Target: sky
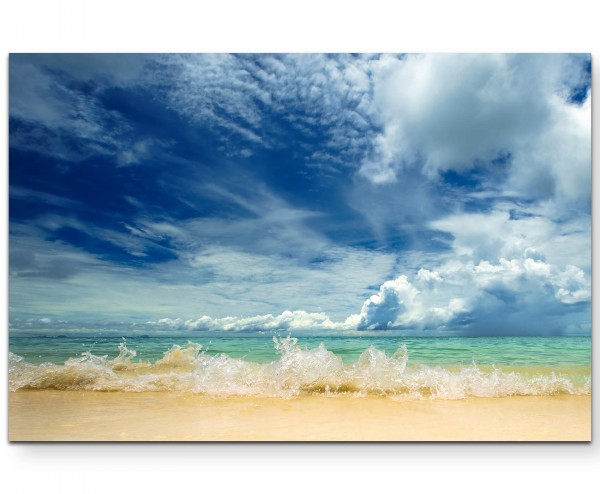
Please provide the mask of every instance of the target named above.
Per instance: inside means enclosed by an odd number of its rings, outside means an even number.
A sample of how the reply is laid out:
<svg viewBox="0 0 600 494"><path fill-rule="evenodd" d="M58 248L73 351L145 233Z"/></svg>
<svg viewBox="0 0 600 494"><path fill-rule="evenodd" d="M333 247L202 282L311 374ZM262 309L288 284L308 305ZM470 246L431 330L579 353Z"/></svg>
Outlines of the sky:
<svg viewBox="0 0 600 494"><path fill-rule="evenodd" d="M591 56L583 54L397 54L241 54L142 54L11 54L9 61L9 318L11 333L185 334L205 331L249 334L279 331L354 335L363 332L420 335L589 335L591 330Z"/></svg>

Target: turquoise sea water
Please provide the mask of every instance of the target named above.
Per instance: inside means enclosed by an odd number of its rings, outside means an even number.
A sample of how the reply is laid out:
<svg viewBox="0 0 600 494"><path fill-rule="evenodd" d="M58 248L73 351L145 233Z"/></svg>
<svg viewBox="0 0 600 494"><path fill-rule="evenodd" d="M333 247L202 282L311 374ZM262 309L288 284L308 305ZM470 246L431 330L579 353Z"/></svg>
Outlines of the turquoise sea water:
<svg viewBox="0 0 600 494"><path fill-rule="evenodd" d="M216 394L254 394L291 396L304 393L332 393L377 394L408 398L462 398L470 396L504 396L518 394L587 394L591 392L591 337L409 337L393 336L276 338L220 335L211 334L192 338L154 337L108 338L60 337L10 337L9 389L83 389L103 391L169 391Z"/></svg>
<svg viewBox="0 0 600 494"><path fill-rule="evenodd" d="M321 342L330 351L339 356L348 364L353 364L370 345L391 355L405 343L407 347L410 361L414 363L433 364L445 366L468 365L474 362L484 365L540 367L591 366L591 339L587 337L379 337L320 337L300 337L297 344L302 348L316 348ZM27 362L36 363L50 362L62 365L68 358L77 357L86 351L115 358L119 353L118 345L125 340L128 348L136 351L138 360L156 361L175 344L183 346L189 341L200 344L208 355L227 354L232 357L260 363L276 360L279 356L271 337L243 337L211 335L199 338L147 337L128 338L114 337L110 338L54 337L10 337L9 350L23 357Z"/></svg>

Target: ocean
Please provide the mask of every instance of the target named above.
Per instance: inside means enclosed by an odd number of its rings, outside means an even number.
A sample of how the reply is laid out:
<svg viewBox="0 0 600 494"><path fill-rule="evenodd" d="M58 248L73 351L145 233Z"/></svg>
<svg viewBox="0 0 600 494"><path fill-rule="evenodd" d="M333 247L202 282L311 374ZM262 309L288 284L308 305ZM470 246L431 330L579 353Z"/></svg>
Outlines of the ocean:
<svg viewBox="0 0 600 494"><path fill-rule="evenodd" d="M591 337L427 337L377 336L353 337L331 336L278 337L205 334L197 337L24 337L10 336L9 341L9 387L11 391L37 389L139 392L144 391L163 391L221 396L236 395L291 397L310 394L331 396L340 395L360 396L379 395L398 400L449 399L535 395L591 394Z"/></svg>

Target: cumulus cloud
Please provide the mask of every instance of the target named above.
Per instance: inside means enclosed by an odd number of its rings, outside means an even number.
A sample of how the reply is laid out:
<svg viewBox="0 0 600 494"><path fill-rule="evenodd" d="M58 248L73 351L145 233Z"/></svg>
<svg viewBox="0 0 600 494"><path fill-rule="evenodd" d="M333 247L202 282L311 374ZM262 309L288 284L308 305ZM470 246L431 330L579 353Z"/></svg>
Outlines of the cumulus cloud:
<svg viewBox="0 0 600 494"><path fill-rule="evenodd" d="M206 315L195 319L167 318L147 322L148 326L185 331L228 331L295 330L303 331L356 330L460 331L467 334L506 333L534 334L541 331L560 333L585 329L591 295L589 279L581 269L571 265L559 267L525 255L520 258L508 259L501 258L497 263L482 261L476 264L451 261L433 271L422 269L411 275L404 274L382 284L377 292L369 297L363 304L360 312L335 322L325 313L310 313L303 311L285 311L275 316L271 314L257 316L212 318ZM570 311L569 306L573 307L573 318L563 317ZM556 314L563 314L557 321Z"/></svg>
<svg viewBox="0 0 600 494"><path fill-rule="evenodd" d="M208 316L203 316L197 319L191 319L187 320L164 318L146 323L150 326L155 326L161 328L167 328L192 331L237 331L242 332L246 331L293 330L333 330L346 328L343 323L333 323L325 313L310 313L303 311L285 311L276 317L271 314L248 317L236 317L212 318Z"/></svg>
<svg viewBox="0 0 600 494"><path fill-rule="evenodd" d="M420 268L403 274L385 282L363 302L358 313L347 312L368 275L375 279L383 274L365 268L366 259L340 252L340 259L315 270L300 270L289 280L290 266L281 260L214 251L220 257L209 259L213 269L229 268L229 274L220 273L216 280L207 279L201 286L193 281L199 275L182 265L175 273L173 264L164 271L181 277L176 285L162 282L159 270L148 276L127 271L123 274L104 262L102 273L85 268L95 259L74 251L66 257L67 250L63 247L56 251L57 256L70 262L78 270L72 273L68 286L61 286L54 275L43 274L48 283L38 283L34 290L20 281L40 265L40 260L11 256L11 268L17 277L11 282L11 302L19 305L19 313L11 309L11 324L19 325L19 319L34 317L38 309L48 310L48 302L52 300L52 318L85 317L55 326L62 330L98 325L85 319L109 307L111 316L140 318L145 314L155 314L159 317L140 325L135 330L184 331L237 331L248 332L266 330L315 331L391 330L441 333L455 331L465 334L529 334L568 333L589 330L591 287L589 275L575 265L559 266L543 260L544 256L533 249L525 249L520 257L472 262L454 258L432 269ZM293 304L299 293L303 293L303 306L327 305L327 311L284 310L280 313L251 314L259 306ZM213 310L232 314L237 306L250 314L236 316L160 317L161 313L192 312L199 301ZM40 245L47 266L51 266L54 258ZM104 327L124 327L121 321L108 321ZM130 311L135 301L136 313ZM41 317L32 321L42 324Z"/></svg>
<svg viewBox="0 0 600 494"><path fill-rule="evenodd" d="M546 260L552 264L560 266L573 264L590 273L591 253L590 217L584 214L568 221L557 222L541 214L527 213L527 208L522 209L523 217L515 218L516 211L511 204L499 204L490 211L478 213L458 213L446 216L430 222L430 227L450 235L449 243L452 254L463 261L478 262L484 260L495 262L501 258L523 257L523 252L533 259Z"/></svg>
<svg viewBox="0 0 600 494"><path fill-rule="evenodd" d="M381 285L379 291L365 302L359 314L350 319L360 329L462 329L471 328L484 333L488 330L516 331L526 334L532 329L538 331L540 324L556 324L553 320L557 307L564 311L566 306L591 301L590 281L581 269L571 265L559 267L528 257L511 259L502 258L496 263L482 261L476 264L451 261L432 272L421 269L411 280L406 274ZM568 328L546 328L564 331Z"/></svg>
<svg viewBox="0 0 600 494"><path fill-rule="evenodd" d="M460 298L451 298L447 304L437 306L431 303L431 298L426 291L427 281L441 281L439 274L435 272L425 281L422 269L416 277L417 283L421 284L424 290L420 290L404 275L382 284L377 294L373 295L364 303L358 316L350 316L347 322L355 324L358 329L390 329L406 327L413 329L420 328L433 324L442 324L452 319L454 315L465 311L465 301ZM435 294L437 290L429 288L429 295Z"/></svg>
<svg viewBox="0 0 600 494"><path fill-rule="evenodd" d="M489 167L499 156L510 160L511 170L506 190L532 199L532 194L544 200L555 195L568 200L589 201L590 193L589 183L591 156L591 109L589 96L580 104L569 97L569 91L579 86L586 73L585 62L588 58L563 55L440 55L413 55L378 65L375 77L373 102L376 117L384 130L376 137L374 154L363 162L359 173L374 184L396 182L407 169L415 166L433 178L440 172L448 170L464 172L475 167Z"/></svg>

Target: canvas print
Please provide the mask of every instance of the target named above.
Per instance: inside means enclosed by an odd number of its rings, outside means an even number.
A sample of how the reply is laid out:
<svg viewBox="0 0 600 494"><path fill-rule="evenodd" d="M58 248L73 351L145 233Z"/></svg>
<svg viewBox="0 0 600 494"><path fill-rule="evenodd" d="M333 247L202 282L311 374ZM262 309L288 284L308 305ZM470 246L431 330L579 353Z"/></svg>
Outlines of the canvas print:
<svg viewBox="0 0 600 494"><path fill-rule="evenodd" d="M589 54L45 54L9 55L9 305L8 436L10 441L591 441L591 58Z"/></svg>

